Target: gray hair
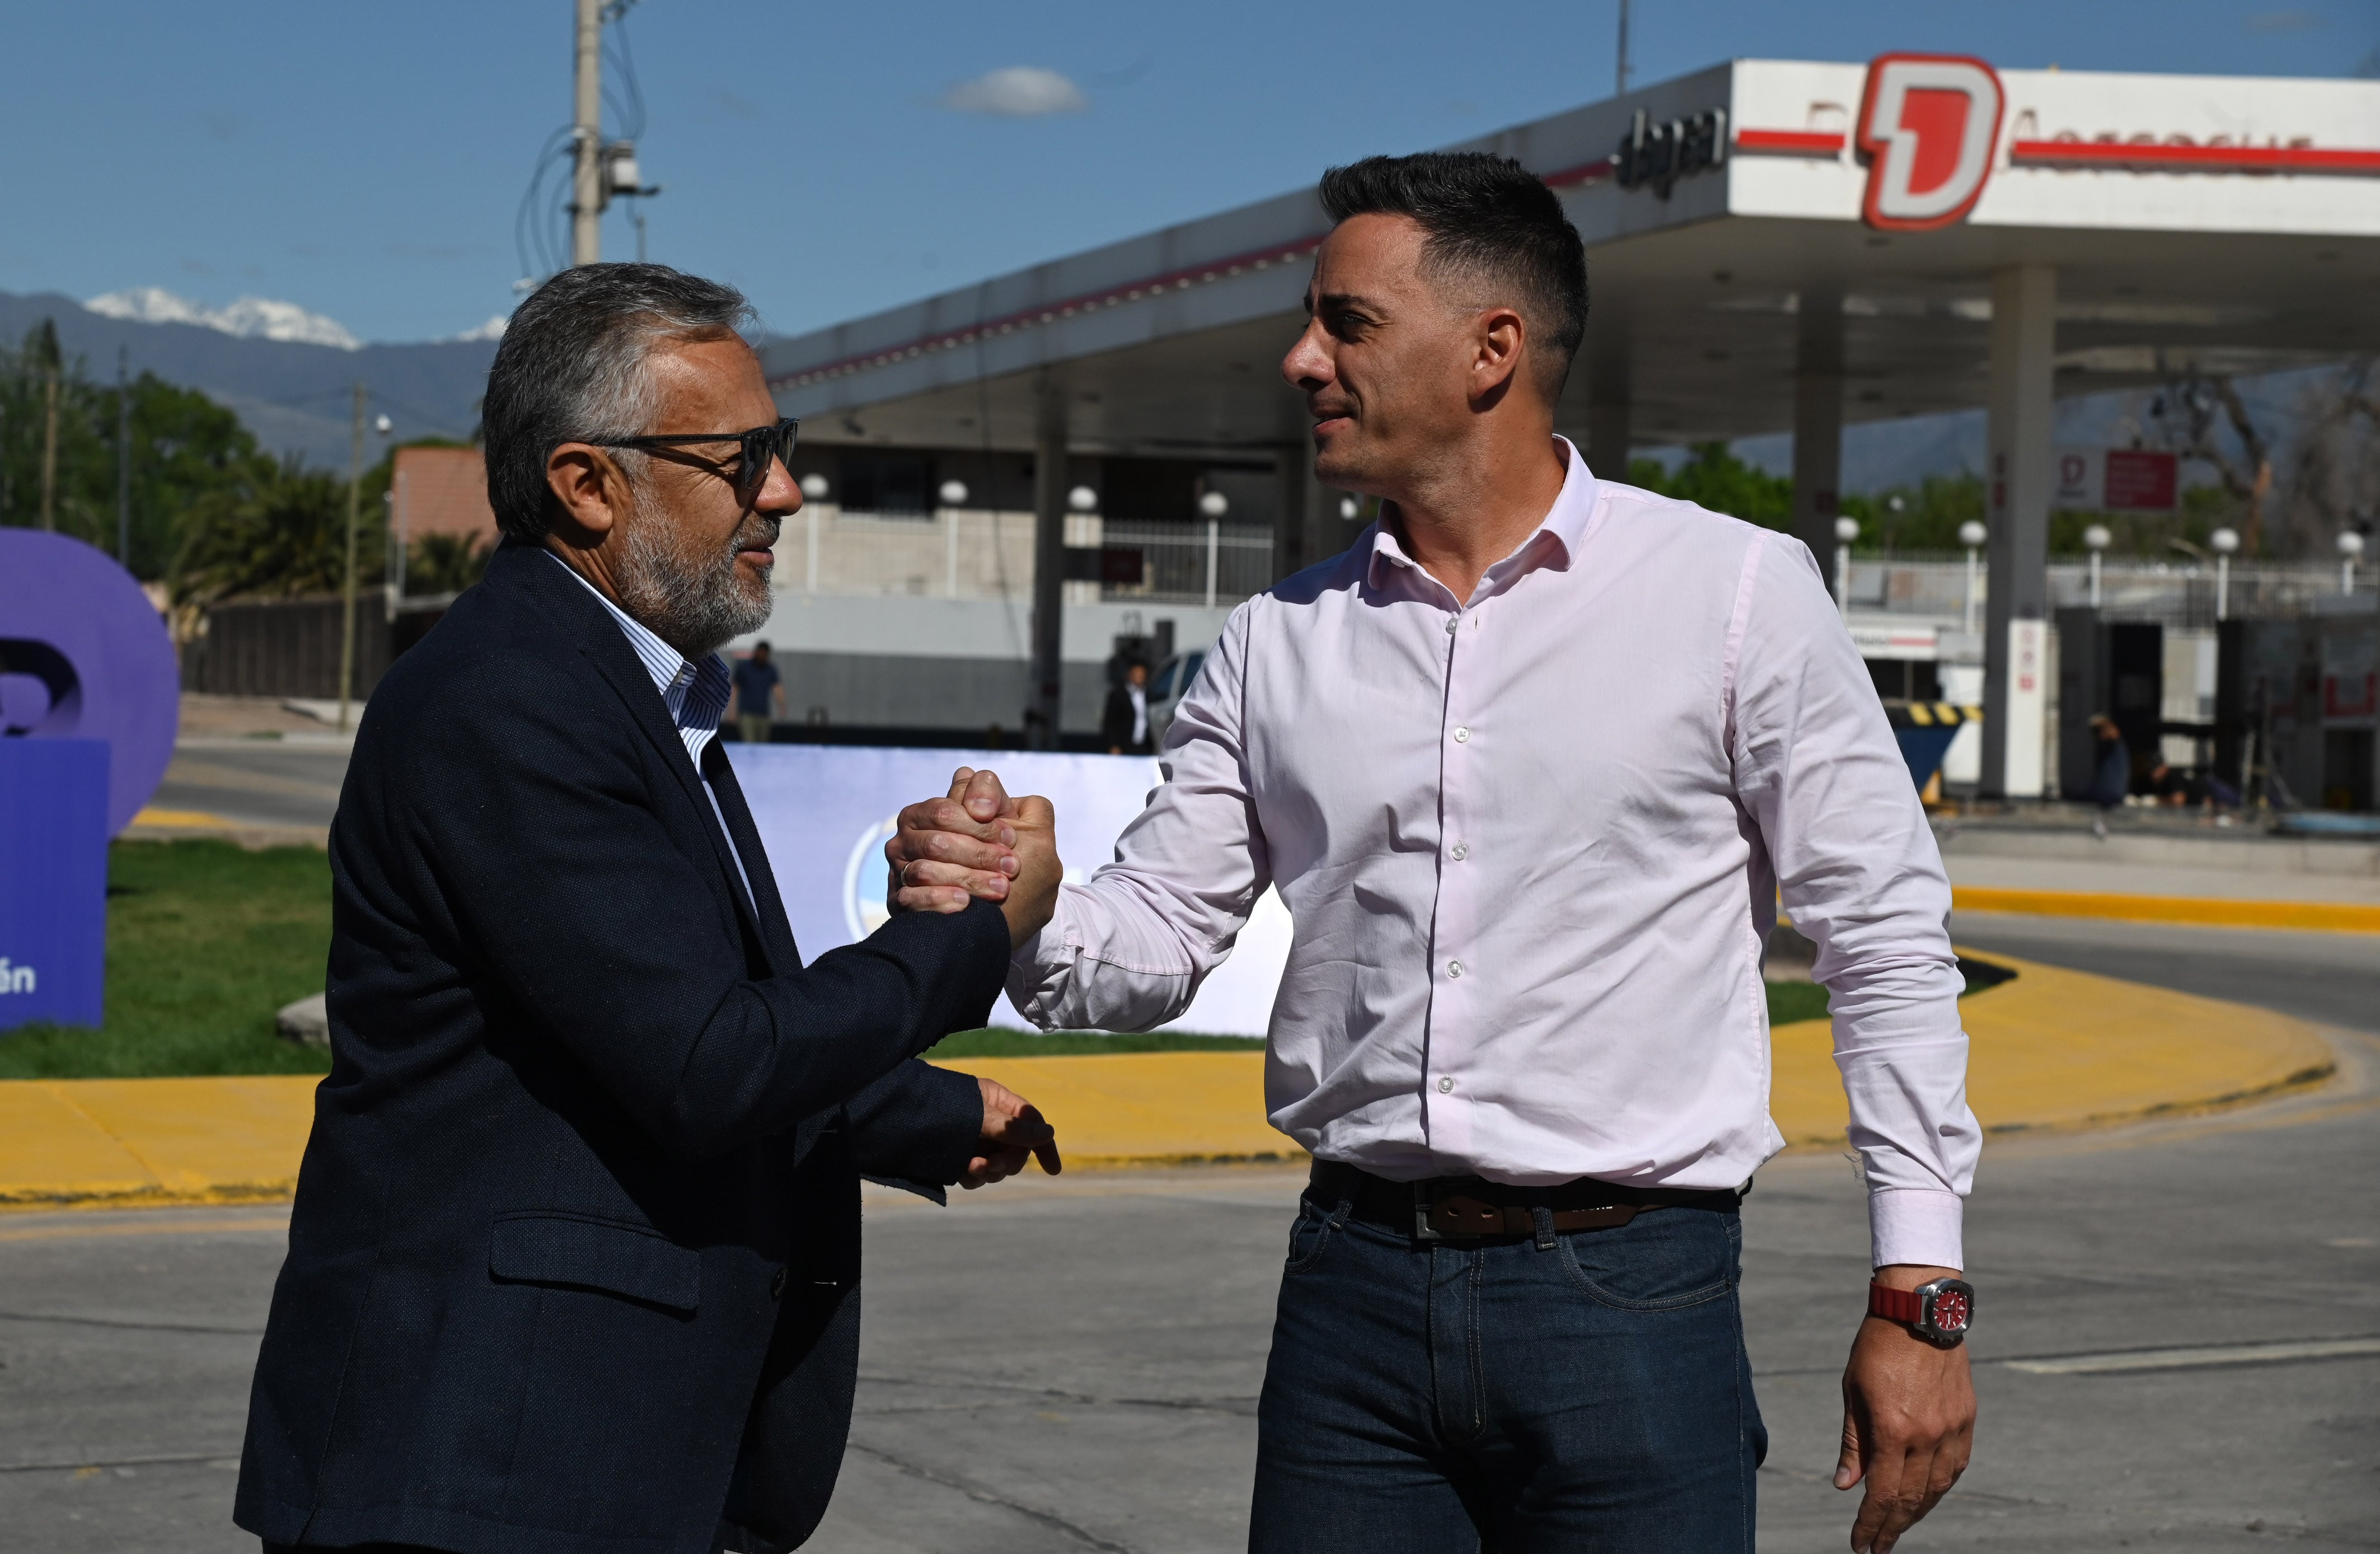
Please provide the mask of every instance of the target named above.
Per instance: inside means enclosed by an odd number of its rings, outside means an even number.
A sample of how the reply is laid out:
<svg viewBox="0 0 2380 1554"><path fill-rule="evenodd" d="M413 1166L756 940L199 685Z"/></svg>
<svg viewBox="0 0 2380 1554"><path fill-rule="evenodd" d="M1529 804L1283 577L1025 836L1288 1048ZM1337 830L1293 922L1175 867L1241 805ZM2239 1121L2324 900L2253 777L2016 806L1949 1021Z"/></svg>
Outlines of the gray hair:
<svg viewBox="0 0 2380 1554"><path fill-rule="evenodd" d="M634 437L649 431L655 392L645 363L655 347L672 341L727 337L753 321L753 309L741 293L730 286L650 263L603 263L567 269L546 281L511 317L491 368L481 415L490 500L502 532L509 538L540 543L551 528L552 510L545 464L553 448L565 442ZM637 455L624 452L620 462L632 477L642 465Z"/></svg>

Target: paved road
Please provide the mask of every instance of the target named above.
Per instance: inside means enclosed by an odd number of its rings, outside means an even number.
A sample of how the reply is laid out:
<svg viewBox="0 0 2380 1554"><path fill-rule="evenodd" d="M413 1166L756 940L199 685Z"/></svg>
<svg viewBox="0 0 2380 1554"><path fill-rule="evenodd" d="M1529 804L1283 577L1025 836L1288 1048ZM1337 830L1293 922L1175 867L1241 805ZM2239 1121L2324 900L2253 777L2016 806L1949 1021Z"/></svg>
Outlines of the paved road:
<svg viewBox="0 0 2380 1554"><path fill-rule="evenodd" d="M348 759L347 744L324 740L209 739L181 741L159 790L149 803L155 809L203 812L242 827L327 827L334 814Z"/></svg>
<svg viewBox="0 0 2380 1554"><path fill-rule="evenodd" d="M1961 912L1952 920L1953 937L1961 944L2216 998L2257 1004L2321 1023L2380 1035L2380 936L2355 933L2227 929L2189 926Z"/></svg>
<svg viewBox="0 0 2380 1554"><path fill-rule="evenodd" d="M2380 1336L2380 1040L2347 1037L2341 1082L2327 1092L2251 1111L1990 1149L1971 1218L1971 1266L1984 1292L1976 1354L1985 1424L1977 1466L1907 1549L2001 1550L2380 1546L2380 1354L2045 1374L2009 1363L2167 1347L2197 1350ZM814 1547L844 1554L881 1551L1226 1550L1242 1548L1257 1391L1294 1178L1281 1172L1215 1170L1019 1182L939 1210L889 1193L871 1198L869 1308L858 1417L840 1495ZM253 1549L225 1521L249 1366L281 1242L278 1210L0 1218L0 1545L77 1554ZM1840 1548L1851 1503L1826 1485L1839 1417L1835 1382L1865 1269L1859 1189L1845 1161L1819 1155L1776 1161L1747 1208L1747 1325L1775 1447L1762 1479L1764 1548L1791 1551ZM2353 1006L2372 1024L2367 962L2265 934L2200 929L2179 948L2107 943L2063 925L2055 935L2077 963L2183 984L2212 974L2307 1008ZM1961 922L1961 939L1983 945L1992 926Z"/></svg>

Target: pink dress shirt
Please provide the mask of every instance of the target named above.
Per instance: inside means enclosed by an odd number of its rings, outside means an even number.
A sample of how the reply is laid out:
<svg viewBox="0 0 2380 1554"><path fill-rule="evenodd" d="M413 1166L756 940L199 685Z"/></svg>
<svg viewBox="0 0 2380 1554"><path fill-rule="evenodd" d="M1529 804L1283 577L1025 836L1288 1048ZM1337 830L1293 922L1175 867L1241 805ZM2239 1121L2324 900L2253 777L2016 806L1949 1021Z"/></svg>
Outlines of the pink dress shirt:
<svg viewBox="0 0 2380 1554"><path fill-rule="evenodd" d="M1295 928L1271 1019L1265 1086L1270 1122L1316 1154L1399 1180L1466 1173L1524 1186L1588 1176L1645 1185L1726 1189L1742 1183L1784 1143L1767 1112L1770 1059L1761 958L1778 899L1814 944L1866 1182L1876 1262L1961 1266L1961 1208L1980 1145L1964 1091L1967 1044L1956 1003L1963 984L1944 927L1951 898L1936 844L1871 682L1806 547L1792 539L1594 476L1566 442L1567 480L1542 525L1460 601L1382 528L1235 610L1160 752L1165 780L1118 842L1116 860L1061 892L1054 920L1015 956L1008 988L1017 1008L1042 1028L1148 1029L1181 1014L1270 884Z"/></svg>

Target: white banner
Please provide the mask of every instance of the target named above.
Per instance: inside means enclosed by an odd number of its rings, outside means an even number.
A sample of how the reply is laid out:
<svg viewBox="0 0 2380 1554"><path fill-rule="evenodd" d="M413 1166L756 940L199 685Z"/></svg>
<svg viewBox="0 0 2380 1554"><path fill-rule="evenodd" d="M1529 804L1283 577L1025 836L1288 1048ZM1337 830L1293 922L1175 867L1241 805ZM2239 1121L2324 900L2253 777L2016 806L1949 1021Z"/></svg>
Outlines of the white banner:
<svg viewBox="0 0 2380 1554"><path fill-rule="evenodd" d="M1012 794L1040 794L1053 801L1066 880L1078 882L1112 857L1115 841L1161 779L1153 758L856 747L728 744L727 748L755 818L804 959L863 939L884 920L887 871L882 851L900 807L947 792L952 772L961 765L994 769ZM1203 986L1190 1009L1170 1028L1212 1034L1264 1037L1291 940L1291 922L1276 892L1267 891L1229 960ZM1030 1029L1003 995L991 1016L994 1025Z"/></svg>

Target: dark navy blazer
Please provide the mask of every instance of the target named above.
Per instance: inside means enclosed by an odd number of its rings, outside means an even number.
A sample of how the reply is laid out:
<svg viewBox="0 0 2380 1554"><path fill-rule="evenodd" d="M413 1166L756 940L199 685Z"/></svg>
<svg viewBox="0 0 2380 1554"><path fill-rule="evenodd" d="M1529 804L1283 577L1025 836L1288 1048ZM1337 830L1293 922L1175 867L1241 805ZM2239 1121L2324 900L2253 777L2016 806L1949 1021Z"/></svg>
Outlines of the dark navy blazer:
<svg viewBox="0 0 2380 1554"><path fill-rule="evenodd" d="M327 978L334 1068L322 1087L257 1372L234 1517L271 1544L407 1543L472 1554L686 1554L797 1546L823 1514L844 1446L857 1358L860 1175L930 1187L956 1181L980 1133L977 1083L915 1060L944 1033L982 1024L1006 969L1009 936L998 909L896 917L867 941L802 964L747 807L715 741L705 763L750 872L748 904L698 773L648 674L598 601L534 548L506 544L436 628L395 664L370 699L331 836L334 929Z"/></svg>

